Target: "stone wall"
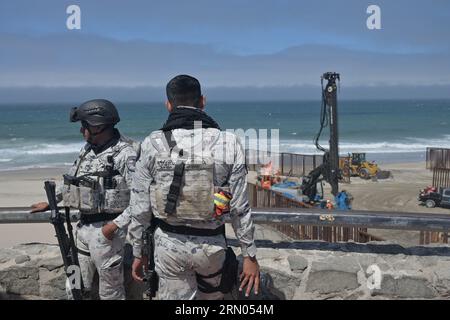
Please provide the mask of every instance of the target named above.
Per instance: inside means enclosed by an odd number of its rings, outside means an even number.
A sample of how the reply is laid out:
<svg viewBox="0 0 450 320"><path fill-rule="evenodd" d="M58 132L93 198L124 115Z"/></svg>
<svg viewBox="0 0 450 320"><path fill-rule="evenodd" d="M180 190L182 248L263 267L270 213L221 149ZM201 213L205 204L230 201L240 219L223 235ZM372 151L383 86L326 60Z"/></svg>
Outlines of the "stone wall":
<svg viewBox="0 0 450 320"><path fill-rule="evenodd" d="M48 244L31 243L27 244L22 244L9 249L0 249L0 299L66 299L65 276L61 254L58 246ZM126 293L128 299L141 299L144 288L140 285L131 279L131 248L126 246L125 275ZM98 287L93 287L93 296L98 298Z"/></svg>
<svg viewBox="0 0 450 320"><path fill-rule="evenodd" d="M268 241L258 241L258 254L265 285L262 298L297 299L448 299L450 292L450 251L448 246L435 246L404 248L390 243L377 243L361 244L351 243L333 244L321 242L285 242L275 243ZM39 244L26 244L7 249L0 249L0 299L65 299L64 276L58 247L53 245ZM139 299L143 288L138 286L127 278L128 298ZM376 282L378 269L381 273L379 287Z"/></svg>

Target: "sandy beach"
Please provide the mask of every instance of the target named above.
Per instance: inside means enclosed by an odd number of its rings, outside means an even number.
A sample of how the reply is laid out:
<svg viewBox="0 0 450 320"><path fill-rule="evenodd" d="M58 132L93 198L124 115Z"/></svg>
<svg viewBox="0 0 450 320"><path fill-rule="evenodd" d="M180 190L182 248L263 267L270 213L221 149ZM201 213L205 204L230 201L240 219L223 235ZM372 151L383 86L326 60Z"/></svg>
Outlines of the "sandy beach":
<svg viewBox="0 0 450 320"><path fill-rule="evenodd" d="M50 168L48 169L32 169L17 171L4 171L0 172L0 207L26 207L37 202L46 201L44 186L44 180L58 180L68 168ZM22 243L34 242L51 243L57 243L54 234L53 226L49 223L40 223L38 224L0 224L0 248L7 248Z"/></svg>
<svg viewBox="0 0 450 320"><path fill-rule="evenodd" d="M368 181L356 177L352 179L350 184L341 184L340 189L349 191L354 196L353 208L360 210L423 212L450 214L450 209L437 208L429 209L418 205L417 196L420 189L431 184L432 173L425 169L425 162L383 165L382 170L392 170L393 178L388 180ZM43 180L58 180L67 168L55 168L51 169L33 169L18 171L6 171L0 172L0 207L24 207L40 201L45 201L45 193L43 187ZM0 247L10 247L19 243L32 242L40 242L55 243L53 227L49 224L14 224L4 225L0 224ZM410 232L375 230L371 230L371 232L388 240L395 240L404 245L418 245L418 232Z"/></svg>
<svg viewBox="0 0 450 320"><path fill-rule="evenodd" d="M380 166L384 170L389 170L393 173L393 178L374 182L370 180L363 180L358 177L352 177L350 184L340 184L340 190L346 190L352 194L354 198L352 206L356 210L387 211L417 212L450 214L450 209L440 208L435 208L429 209L424 206L420 205L417 199L419 191L432 183L432 172L426 169L426 162L414 163L392 164ZM395 242L405 246L413 246L419 244L420 232L416 231L380 230L369 229L368 232L381 238L386 240Z"/></svg>

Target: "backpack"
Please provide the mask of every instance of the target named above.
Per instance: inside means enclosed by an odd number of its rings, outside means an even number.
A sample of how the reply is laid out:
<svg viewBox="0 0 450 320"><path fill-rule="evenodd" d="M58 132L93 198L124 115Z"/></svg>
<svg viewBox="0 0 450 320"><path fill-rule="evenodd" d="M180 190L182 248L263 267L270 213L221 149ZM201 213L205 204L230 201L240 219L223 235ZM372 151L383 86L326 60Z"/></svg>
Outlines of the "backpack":
<svg viewBox="0 0 450 320"><path fill-rule="evenodd" d="M154 180L150 187L150 191L153 213L159 218L168 222L173 221L179 222L200 221L207 221L213 219L214 209L214 159L211 150L213 145L203 145L199 148L192 148L189 152L178 148L173 138L171 130L164 132L165 139L169 148L156 153L153 174Z"/></svg>

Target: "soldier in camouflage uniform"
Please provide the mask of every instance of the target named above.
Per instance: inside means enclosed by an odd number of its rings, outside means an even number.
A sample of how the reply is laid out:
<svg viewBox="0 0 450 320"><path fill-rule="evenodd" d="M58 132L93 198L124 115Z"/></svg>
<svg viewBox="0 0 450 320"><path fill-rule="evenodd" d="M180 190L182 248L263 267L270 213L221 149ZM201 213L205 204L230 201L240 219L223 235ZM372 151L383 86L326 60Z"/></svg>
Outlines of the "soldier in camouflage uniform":
<svg viewBox="0 0 450 320"><path fill-rule="evenodd" d="M91 289L96 269L99 275L99 295L101 299L125 299L123 269L124 247L128 224L131 218L124 210L129 204L129 187L131 183L131 175L134 170L139 145L133 141L121 135L114 127L120 120L118 113L114 105L107 100L97 99L86 102L79 107L72 109L70 121L74 122L81 121L81 127L80 131L87 142L81 150L78 158L69 171L69 176L81 179L78 186L66 182L58 189L57 196L58 203L64 199L64 204L80 211L81 215L76 231L76 240L83 283L86 291L84 296L88 297ZM32 212L48 211L48 204L44 202L32 205ZM107 180L110 186L105 186ZM106 171L109 175L105 176Z"/></svg>
<svg viewBox="0 0 450 320"><path fill-rule="evenodd" d="M141 145L141 154L136 164L136 170L133 178L130 205L132 220L129 231L133 246L134 259L132 276L138 281L142 281L145 259L142 255L142 233L151 220L157 227L154 234L154 252L155 268L159 278L159 299L223 299L224 293L220 290L204 291L199 285L199 277L212 288L219 288L226 255L226 240L224 236L224 216L214 217L213 191L210 186L228 188L232 195L230 203L230 212L233 228L240 243L244 262L241 278L240 291L246 286L246 295L250 294L252 287L257 295L259 286L259 268L256 258L256 249L253 238L254 230L247 194L247 171L243 147L235 134L222 131L215 121L203 111L205 100L201 94L199 81L189 76L182 75L174 78L167 85L167 108L170 113L169 118L162 129L151 133ZM179 180L182 186L178 199L174 201L172 189L177 185L174 171L179 159L188 158L199 152L203 155L198 163L185 162L184 175ZM208 162L213 162L209 172Z"/></svg>

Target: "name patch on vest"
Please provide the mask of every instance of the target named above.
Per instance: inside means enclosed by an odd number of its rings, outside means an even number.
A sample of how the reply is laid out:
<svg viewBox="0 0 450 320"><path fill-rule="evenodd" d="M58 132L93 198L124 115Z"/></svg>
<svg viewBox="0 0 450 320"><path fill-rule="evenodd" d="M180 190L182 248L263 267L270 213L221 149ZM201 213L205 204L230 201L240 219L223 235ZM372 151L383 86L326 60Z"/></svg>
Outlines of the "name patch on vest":
<svg viewBox="0 0 450 320"><path fill-rule="evenodd" d="M156 162L156 166L157 170L174 170L175 164L176 163L172 160L170 159L167 159L163 160L159 160Z"/></svg>

